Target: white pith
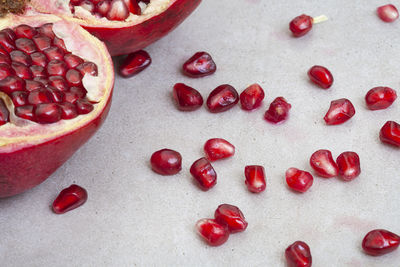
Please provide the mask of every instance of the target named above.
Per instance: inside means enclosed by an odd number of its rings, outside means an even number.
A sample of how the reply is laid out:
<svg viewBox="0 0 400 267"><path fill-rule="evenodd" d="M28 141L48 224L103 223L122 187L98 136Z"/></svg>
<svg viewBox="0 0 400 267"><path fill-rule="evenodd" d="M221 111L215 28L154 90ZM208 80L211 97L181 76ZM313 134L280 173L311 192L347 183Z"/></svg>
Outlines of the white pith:
<svg viewBox="0 0 400 267"><path fill-rule="evenodd" d="M46 23L53 23L53 30L56 36L63 39L67 50L87 61L90 61L96 64L98 68L98 76L94 77L86 74L83 79L83 84L87 91L87 98L91 101L95 102L93 111L88 114L79 116L70 120L61 120L58 122L50 124L40 124L17 117L14 113L14 107L9 96L0 92L0 98L2 98L8 107L10 112L10 122L0 126L0 153L10 152L25 147L45 142L51 140L83 126L101 114L111 94L114 78L111 59L106 51L104 44L81 28L76 24L61 19L55 16L34 14L33 16L8 16L0 20L0 30L6 28L13 28L18 25L23 24L27 24L34 27L40 26ZM84 40L80 42L76 40Z"/></svg>

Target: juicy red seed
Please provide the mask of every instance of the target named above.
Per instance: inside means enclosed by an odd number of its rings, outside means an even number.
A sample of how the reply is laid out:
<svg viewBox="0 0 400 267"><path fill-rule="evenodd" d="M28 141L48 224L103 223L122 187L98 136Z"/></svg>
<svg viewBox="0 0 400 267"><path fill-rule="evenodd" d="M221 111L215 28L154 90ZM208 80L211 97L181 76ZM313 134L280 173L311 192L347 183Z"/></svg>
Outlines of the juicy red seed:
<svg viewBox="0 0 400 267"><path fill-rule="evenodd" d="M189 59L183 64L183 73L188 76L194 78L202 77L213 74L216 70L216 65L211 56L211 55L206 52L197 52Z"/></svg>
<svg viewBox="0 0 400 267"><path fill-rule="evenodd" d="M42 124L53 123L58 122L62 117L62 111L61 107L57 104L53 103L46 103L44 104L38 104L35 109L35 117L37 122Z"/></svg>
<svg viewBox="0 0 400 267"><path fill-rule="evenodd" d="M47 66L47 71L50 76L64 76L66 73L68 68L65 62L56 59L51 61L50 61Z"/></svg>
<svg viewBox="0 0 400 267"><path fill-rule="evenodd" d="M309 32L312 28L313 20L313 18L307 15L303 14L301 15L296 17L290 22L289 27L290 30L295 37L300 37L304 35Z"/></svg>
<svg viewBox="0 0 400 267"><path fill-rule="evenodd" d="M130 13L129 12L128 8L124 2L123 0L112 0L110 9L106 16L108 20L113 20L122 21L128 18Z"/></svg>
<svg viewBox="0 0 400 267"><path fill-rule="evenodd" d="M45 88L43 84L37 81L27 80L26 81L26 85L25 87L27 91L32 91L38 89L43 89Z"/></svg>
<svg viewBox="0 0 400 267"><path fill-rule="evenodd" d="M7 33L3 32L0 32L0 44L6 51L10 53L14 50L15 50L15 44L13 40L11 39L10 38Z"/></svg>
<svg viewBox="0 0 400 267"><path fill-rule="evenodd" d="M328 150L319 150L315 152L314 152L310 158L310 164L311 166L318 175L322 177L329 178L335 177L337 176L339 171L338 167L336 163L333 159L332 157L332 153Z"/></svg>
<svg viewBox="0 0 400 267"><path fill-rule="evenodd" d="M265 95L263 90L259 84L252 84L243 91L240 95L240 100L241 106L243 110L253 110L259 107L264 99Z"/></svg>
<svg viewBox="0 0 400 267"><path fill-rule="evenodd" d="M303 193L305 192L312 186L313 182L313 176L308 172L294 168L289 168L286 172L285 177L286 175L286 181L290 189L295 190L295 191Z"/></svg>
<svg viewBox="0 0 400 267"><path fill-rule="evenodd" d="M89 74L93 76L97 76L98 74L98 72L97 65L91 62L84 62L76 67L76 69L80 71L82 75Z"/></svg>
<svg viewBox="0 0 400 267"><path fill-rule="evenodd" d="M18 50L15 50L10 53L10 56L13 62L18 62L23 64L27 66L30 66L32 64L32 60L30 56L23 52Z"/></svg>
<svg viewBox="0 0 400 267"><path fill-rule="evenodd" d="M266 188L265 171L263 166L255 165L250 165L245 167L245 172L244 170L246 181L245 179L245 184L246 184L249 191L255 193L259 193L265 190Z"/></svg>
<svg viewBox="0 0 400 267"><path fill-rule="evenodd" d="M104 1L101 1L97 4L96 9L99 14L104 17L107 16L107 15L111 8L111 1L107 0L102 0Z"/></svg>
<svg viewBox="0 0 400 267"><path fill-rule="evenodd" d="M0 54L0 63L11 64L11 58L7 55Z"/></svg>
<svg viewBox="0 0 400 267"><path fill-rule="evenodd" d="M27 103L27 99L28 93L24 91L16 91L11 94L11 96L12 100L15 107L22 106L26 105Z"/></svg>
<svg viewBox="0 0 400 267"><path fill-rule="evenodd" d="M227 84L223 84L214 89L210 94L207 99L207 106L210 112L215 113L223 112L230 109L239 102L239 98L238 94L234 87L231 86Z"/></svg>
<svg viewBox="0 0 400 267"><path fill-rule="evenodd" d="M395 100L396 100L397 96L397 95L396 91L391 88L387 87L375 87L368 91L368 92L365 97L366 104L369 109L372 110L376 110L385 109L392 105Z"/></svg>
<svg viewBox="0 0 400 267"><path fill-rule="evenodd" d="M53 47L48 48L43 51L44 55L45 54L49 61L54 60L63 60L64 56L64 52L58 47L53 46Z"/></svg>
<svg viewBox="0 0 400 267"><path fill-rule="evenodd" d="M11 40L15 41L17 38L17 36L13 30L9 28L7 28L0 31L1 32L2 32L6 33Z"/></svg>
<svg viewBox="0 0 400 267"><path fill-rule="evenodd" d="M355 109L353 105L348 99L343 98L341 99L335 100L331 102L330 107L325 116L324 115L324 119L327 125L336 125L341 124L347 121L355 115Z"/></svg>
<svg viewBox="0 0 400 267"><path fill-rule="evenodd" d="M61 91L67 91L69 88L67 81L61 76L52 76L47 80L49 80L49 84L57 89Z"/></svg>
<svg viewBox="0 0 400 267"><path fill-rule="evenodd" d="M362 242L362 247L365 252L366 253L373 256L378 256L386 254L391 252L398 248L400 243L400 236L396 235L396 234L386 230L382 229L377 229L371 231L367 233Z"/></svg>
<svg viewBox="0 0 400 267"><path fill-rule="evenodd" d="M55 88L50 86L49 88L48 86L48 91L49 91L52 97L53 102L57 103L61 103L62 102L64 97L64 93L63 92L58 90Z"/></svg>
<svg viewBox="0 0 400 267"><path fill-rule="evenodd" d="M125 58L120 67L119 70L120 75L124 77L131 77L139 73L145 69L150 65L152 61L150 56L146 51L142 50L138 51L130 54Z"/></svg>
<svg viewBox="0 0 400 267"><path fill-rule="evenodd" d="M94 106L88 101L84 99L78 99L75 103L78 114L87 114L91 112L94 108Z"/></svg>
<svg viewBox="0 0 400 267"><path fill-rule="evenodd" d="M37 51L37 48L35 44L32 40L25 38L19 38L21 39L17 39L15 43L17 48L18 49L28 54L31 54Z"/></svg>
<svg viewBox="0 0 400 267"><path fill-rule="evenodd" d="M42 53L41 52L37 52L30 55L33 64L36 65L43 67L46 67L48 62L48 60L46 56Z"/></svg>
<svg viewBox="0 0 400 267"><path fill-rule="evenodd" d="M175 101L177 108L182 111L191 111L195 110L199 108L203 105L203 99L201 95L197 90L182 83L178 83L174 85L173 92L173 97Z"/></svg>
<svg viewBox="0 0 400 267"><path fill-rule="evenodd" d="M244 216L240 209L236 206L228 204L223 204L219 205L215 212L214 216L216 221L221 224L227 226L230 232L231 233L235 233L245 231L248 225L247 221L246 221Z"/></svg>
<svg viewBox="0 0 400 267"><path fill-rule="evenodd" d="M330 71L326 68L322 66L314 65L316 66L311 67L308 72L308 75L311 81L315 84L324 89L327 89L331 87L333 83L334 79Z"/></svg>
<svg viewBox="0 0 400 267"><path fill-rule="evenodd" d="M311 267L312 265L312 258L309 246L304 242L302 241L297 241L292 244L286 248L285 252L285 256L287 264L287 267Z"/></svg>
<svg viewBox="0 0 400 267"><path fill-rule="evenodd" d="M400 124L397 123L393 121L387 121L381 129L380 132L380 138L381 142L392 145L393 146L400 147Z"/></svg>
<svg viewBox="0 0 400 267"><path fill-rule="evenodd" d="M0 81L0 90L9 95L14 91L23 91L25 86L25 80L15 76L10 76Z"/></svg>
<svg viewBox="0 0 400 267"><path fill-rule="evenodd" d="M267 121L273 123L277 124L282 122L287 119L289 115L289 111L291 108L291 104L288 103L285 98L281 97L277 97L270 105L268 110L265 112L264 117Z"/></svg>
<svg viewBox="0 0 400 267"><path fill-rule="evenodd" d="M37 35L32 38L32 39L39 51L44 51L46 49L51 47L52 40L47 36L43 35Z"/></svg>
<svg viewBox="0 0 400 267"><path fill-rule="evenodd" d="M72 119L78 116L78 113L76 109L75 105L70 103L65 102L60 104L59 104L62 110L62 119Z"/></svg>
<svg viewBox="0 0 400 267"><path fill-rule="evenodd" d="M65 213L71 210L75 209L84 204L87 200L88 196L87 191L83 188L77 185L74 184L69 187L62 190L54 201L52 205L52 208L55 213L60 214Z"/></svg>
<svg viewBox="0 0 400 267"><path fill-rule="evenodd" d="M7 64L3 63L0 63L0 80L6 79L5 78L10 76L15 75L15 71Z"/></svg>
<svg viewBox="0 0 400 267"><path fill-rule="evenodd" d="M54 39L56 37L52 29L53 28L53 24L51 23L47 23L36 29L38 32L50 38L50 39Z"/></svg>
<svg viewBox="0 0 400 267"><path fill-rule="evenodd" d="M15 114L19 117L24 119L33 120L34 120L34 115L33 110L34 112L34 106L32 105L27 105L25 106L16 107L15 110Z"/></svg>
<svg viewBox="0 0 400 267"><path fill-rule="evenodd" d="M205 158L200 158L192 164L191 169L190 167L190 172L192 175L197 181L199 185L202 190L206 191L213 187L217 182L217 175L214 169L209 161Z"/></svg>
<svg viewBox="0 0 400 267"><path fill-rule="evenodd" d="M129 12L135 15L141 15L141 9L139 5L137 0L124 0L125 3L128 8Z"/></svg>
<svg viewBox="0 0 400 267"><path fill-rule="evenodd" d="M61 49L64 53L68 52L66 48L65 44L63 40L57 37L56 36L53 40L53 44L57 47Z"/></svg>
<svg viewBox="0 0 400 267"><path fill-rule="evenodd" d="M93 13L95 9L95 5L93 3L88 0L83 0L80 4L81 7L89 11L89 12Z"/></svg>
<svg viewBox="0 0 400 267"><path fill-rule="evenodd" d="M64 61L65 61L69 68L75 68L79 65L85 62L84 61L84 60L77 56L72 54L66 54L64 57Z"/></svg>
<svg viewBox="0 0 400 267"><path fill-rule="evenodd" d="M66 75L66 79L70 86L78 86L82 84L82 74L78 71L74 69L71 69L67 71Z"/></svg>
<svg viewBox="0 0 400 267"><path fill-rule="evenodd" d="M20 38L26 38L30 39L37 34L37 31L35 29L28 25L23 24L18 26L14 29L14 30L17 37Z"/></svg>
<svg viewBox="0 0 400 267"><path fill-rule="evenodd" d="M179 152L169 149L161 149L161 150L154 152L151 157L150 161L152 169L155 172L162 175L172 175L176 174L181 171L182 159L181 155Z"/></svg>
<svg viewBox="0 0 400 267"><path fill-rule="evenodd" d="M229 236L229 231L226 226L222 225L215 220L213 219L200 219L196 224L196 228L199 235L206 241L208 245L213 246L219 246L223 244L228 240Z"/></svg>
<svg viewBox="0 0 400 267"><path fill-rule="evenodd" d="M339 171L339 173L343 180L348 181L350 181L359 176L361 172L360 164L360 160L358 154L354 152L347 151L342 153L337 157L336 161Z"/></svg>
<svg viewBox="0 0 400 267"><path fill-rule="evenodd" d="M34 105L45 103L51 103L52 101L52 96L50 92L46 89L37 89L39 90L34 90L29 93L28 98L28 103Z"/></svg>
<svg viewBox="0 0 400 267"><path fill-rule="evenodd" d="M224 139L220 138L212 138L214 139L210 139L205 143L204 147L204 151L207 159L211 161L214 161L226 158L232 157L235 153L235 147L230 143Z"/></svg>
<svg viewBox="0 0 400 267"><path fill-rule="evenodd" d="M87 90L81 87L71 87L70 90L70 92L75 94L80 98L84 98L86 96L87 92Z"/></svg>
<svg viewBox="0 0 400 267"><path fill-rule="evenodd" d="M32 72L33 77L47 77L47 72L45 68L41 66L35 65L34 65L30 67L30 71Z"/></svg>
<svg viewBox="0 0 400 267"><path fill-rule="evenodd" d="M385 22L392 22L398 19L399 15L397 8L394 5L390 4L386 4L388 5L381 6L377 8L377 13L381 20Z"/></svg>
<svg viewBox="0 0 400 267"><path fill-rule="evenodd" d="M9 53L0 43L0 54L5 55L9 55Z"/></svg>
<svg viewBox="0 0 400 267"><path fill-rule="evenodd" d="M79 95L76 93L67 91L67 92L64 93L64 97L63 101L65 102L72 103L72 104L76 103L77 100L80 99Z"/></svg>
<svg viewBox="0 0 400 267"><path fill-rule="evenodd" d="M0 99L0 125L3 125L7 123L8 121L9 123L9 112L6 105L2 99Z"/></svg>
<svg viewBox="0 0 400 267"><path fill-rule="evenodd" d="M17 76L23 79L33 79L33 75L31 71L28 67L21 63L15 62L13 62L12 65L11 65Z"/></svg>

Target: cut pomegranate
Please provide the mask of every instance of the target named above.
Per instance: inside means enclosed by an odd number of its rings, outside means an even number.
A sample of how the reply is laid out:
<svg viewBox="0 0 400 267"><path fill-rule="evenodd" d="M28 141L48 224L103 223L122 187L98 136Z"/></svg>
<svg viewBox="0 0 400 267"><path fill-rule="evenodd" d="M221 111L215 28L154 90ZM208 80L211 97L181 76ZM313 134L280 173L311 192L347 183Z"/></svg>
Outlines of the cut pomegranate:
<svg viewBox="0 0 400 267"><path fill-rule="evenodd" d="M291 108L291 104L288 103L285 98L281 97L277 97L270 105L268 110L265 112L264 117L267 121L276 124L278 124L286 120L289 115L289 111Z"/></svg>
<svg viewBox="0 0 400 267"><path fill-rule="evenodd" d="M263 90L259 84L252 84L243 91L240 95L240 100L241 106L243 110L249 110L247 111L253 110L259 107L260 106L265 95Z"/></svg>
<svg viewBox="0 0 400 267"><path fill-rule="evenodd" d="M311 166L319 176L327 178L337 177L339 171L338 167L336 163L333 159L331 152L328 150L319 150L315 152L314 152L310 158L310 164Z"/></svg>
<svg viewBox="0 0 400 267"><path fill-rule="evenodd" d="M376 110L385 109L392 105L395 100L396 100L397 96L397 95L396 91L391 88L387 87L375 87L368 91L368 92L365 97L366 104L369 109L372 110Z"/></svg>
<svg viewBox="0 0 400 267"><path fill-rule="evenodd" d="M296 17L290 22L289 27L290 30L295 37L300 37L306 34L312 29L313 23L313 18L310 16L303 14L301 15Z"/></svg>
<svg viewBox="0 0 400 267"><path fill-rule="evenodd" d="M209 190L211 188L216 185L217 181L217 175L214 169L209 161L205 158L200 158L192 164L191 169L190 167L190 172L194 178L195 178L198 183L200 188L205 191Z"/></svg>
<svg viewBox="0 0 400 267"><path fill-rule="evenodd" d="M211 56L211 55L206 52L197 52L189 59L183 64L183 73L188 76L193 78L197 78L202 77L213 74L216 70L216 65Z"/></svg>
<svg viewBox="0 0 400 267"><path fill-rule="evenodd" d="M197 90L182 83L178 83L174 85L173 90L173 97L176 103L177 108L182 111L192 111L196 110L202 106L203 104L203 98L199 92Z"/></svg>
<svg viewBox="0 0 400 267"><path fill-rule="evenodd" d="M324 89L329 89L332 85L334 80L332 75L330 71L326 68L322 66L314 65L316 66L311 67L309 71L308 70L308 75L311 81L315 84Z"/></svg>
<svg viewBox="0 0 400 267"><path fill-rule="evenodd" d="M139 73L145 69L150 65L152 61L150 56L146 51L142 50L135 52L128 55L124 60L120 67L119 72L122 77L131 77Z"/></svg>
<svg viewBox="0 0 400 267"><path fill-rule="evenodd" d="M400 241L400 236L397 235L389 231L382 229L377 229L371 231L367 233L362 242L362 246L365 252L370 255L374 256L378 256L386 254L391 252L395 250L399 247Z"/></svg>
<svg viewBox="0 0 400 267"><path fill-rule="evenodd" d="M77 185L74 184L69 187L62 190L54 201L52 205L52 208L54 212L58 214L62 214L74 209L75 209L81 206L86 202L88 197L87 192L85 189Z"/></svg>
<svg viewBox="0 0 400 267"><path fill-rule="evenodd" d="M207 102L207 106L210 112L215 113L223 112L228 110L230 109L238 103L239 99L238 93L237 92L234 87L231 86L227 84L224 84L219 86L212 91L208 97Z"/></svg>
<svg viewBox="0 0 400 267"><path fill-rule="evenodd" d="M285 252L285 256L287 264L288 267L311 267L312 265L312 259L311 252L309 247L305 242L301 241L297 241L292 244L286 248Z"/></svg>
<svg viewBox="0 0 400 267"><path fill-rule="evenodd" d="M312 186L313 182L313 176L308 172L301 170L292 167L287 170L285 175L286 177L286 181L289 187L290 188L298 192L304 193L305 192Z"/></svg>
<svg viewBox="0 0 400 267"><path fill-rule="evenodd" d="M223 244L228 240L229 236L229 231L227 227L226 226L219 223L216 220L212 219L200 219L196 224L196 228L199 235L206 241L208 245L213 246L219 246Z"/></svg>
<svg viewBox="0 0 400 267"><path fill-rule="evenodd" d="M248 190L254 193L259 193L265 190L266 188L265 171L263 166L255 165L250 165L245 167L245 172L244 170L246 181L245 179L245 183L247 186Z"/></svg>
<svg viewBox="0 0 400 267"><path fill-rule="evenodd" d="M390 23L398 19L399 15L397 8L394 5L390 4L386 4L388 5L381 6L377 8L377 13L379 17L382 21Z"/></svg>
<svg viewBox="0 0 400 267"><path fill-rule="evenodd" d="M380 140L384 143L389 144L393 146L400 147L400 124L397 123L393 121L387 121L381 129L380 132Z"/></svg>
<svg viewBox="0 0 400 267"><path fill-rule="evenodd" d="M330 107L325 116L324 119L327 125L336 125L341 124L347 121L355 115L355 109L353 105L348 99L343 98L341 99L335 100L331 102Z"/></svg>
<svg viewBox="0 0 400 267"><path fill-rule="evenodd" d="M182 158L179 152L169 149L161 149L161 150L154 152L151 157L150 161L153 171L162 175L173 175L178 173L181 169Z"/></svg>
<svg viewBox="0 0 400 267"><path fill-rule="evenodd" d="M220 138L212 138L214 139L210 139L205 143L204 147L204 151L206 155L206 158L211 161L214 161L231 157L235 154L235 147L230 143L224 139Z"/></svg>
<svg viewBox="0 0 400 267"><path fill-rule="evenodd" d="M338 168L339 168L339 173L343 180L348 181L350 181L359 176L361 172L360 164L360 160L358 154L354 152L349 151L341 153L336 160Z"/></svg>
<svg viewBox="0 0 400 267"><path fill-rule="evenodd" d="M248 225L248 224L243 214L239 208L233 205L227 204L222 204L220 205L219 205L215 212L214 216L216 221L221 224L227 226L230 232L231 233L235 233L245 231Z"/></svg>

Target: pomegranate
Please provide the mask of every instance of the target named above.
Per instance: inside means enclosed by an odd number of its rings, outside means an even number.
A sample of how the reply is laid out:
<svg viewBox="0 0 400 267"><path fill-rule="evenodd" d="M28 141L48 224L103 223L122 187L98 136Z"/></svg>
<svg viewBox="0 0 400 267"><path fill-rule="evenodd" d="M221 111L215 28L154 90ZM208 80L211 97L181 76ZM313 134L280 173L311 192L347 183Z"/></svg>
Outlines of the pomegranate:
<svg viewBox="0 0 400 267"><path fill-rule="evenodd" d="M131 77L139 73L148 67L151 63L151 58L149 54L145 51L141 50L130 54L125 58L120 67L119 72L122 77Z"/></svg>
<svg viewBox="0 0 400 267"><path fill-rule="evenodd" d="M52 205L52 208L54 212L58 214L62 214L74 209L75 209L82 205L86 202L88 197L87 192L85 189L77 185L74 184L69 187L62 190L54 201Z"/></svg>
<svg viewBox="0 0 400 267"><path fill-rule="evenodd" d="M380 19L385 22L389 23L394 21L398 19L399 15L397 8L394 5L390 4L386 4L388 5L381 6L377 8L377 13Z"/></svg>
<svg viewBox="0 0 400 267"><path fill-rule="evenodd" d="M213 74L216 70L216 65L211 56L211 55L206 52L197 52L189 59L183 64L182 70L184 74L188 76L193 78L197 78L207 76Z"/></svg>
<svg viewBox="0 0 400 267"><path fill-rule="evenodd" d="M253 110L259 107L260 106L265 95L263 90L262 87L258 84L253 84L248 87L240 94L240 98L241 108L248 111Z"/></svg>
<svg viewBox="0 0 400 267"><path fill-rule="evenodd" d="M270 105L268 110L265 112L264 117L267 121L276 124L278 124L286 120L289 115L289 111L291 108L291 104L288 103L285 98L281 97L277 97Z"/></svg>
<svg viewBox="0 0 400 267"><path fill-rule="evenodd" d="M303 193L305 192L312 186L313 182L313 176L308 172L301 170L292 167L287 170L285 175L287 184L292 190Z"/></svg>
<svg viewBox="0 0 400 267"><path fill-rule="evenodd" d="M255 193L259 193L265 190L266 188L265 171L263 166L255 165L249 165L245 167L245 172L244 170L245 176L245 184L246 184L249 191Z"/></svg>
<svg viewBox="0 0 400 267"><path fill-rule="evenodd" d="M203 98L199 92L197 90L182 83L178 83L174 85L173 90L173 97L175 101L177 108L182 111L193 111L199 109L203 104Z"/></svg>
<svg viewBox="0 0 400 267"><path fill-rule="evenodd" d="M221 224L227 226L230 232L231 233L235 233L245 231L248 225L248 224L243 214L239 208L233 205L227 204L222 204L220 205L219 205L215 212L214 216L216 221Z"/></svg>
<svg viewBox="0 0 400 267"><path fill-rule="evenodd" d="M327 17L323 15L313 18L312 17L305 14L295 17L289 24L289 28L292 33L294 37L299 37L303 36L309 32L312 28L313 24L319 23L327 20L328 18Z"/></svg>
<svg viewBox="0 0 400 267"><path fill-rule="evenodd" d="M352 180L359 176L361 172L360 161L358 154L354 152L348 151L340 154L336 160L339 171L339 173L343 180L347 181L351 181Z"/></svg>
<svg viewBox="0 0 400 267"><path fill-rule="evenodd" d="M204 151L206 155L206 158L211 161L214 161L231 157L235 154L235 147L230 143L224 139L220 138L212 138L207 141L204 146Z"/></svg>
<svg viewBox="0 0 400 267"><path fill-rule="evenodd" d="M330 107L325 116L324 115L324 119L327 125L336 125L341 124L347 121L355 115L355 109L352 103L347 99L343 98L341 99L335 100L331 102Z"/></svg>
<svg viewBox="0 0 400 267"><path fill-rule="evenodd" d="M200 158L193 163L190 169L190 172L192 175L196 180L197 181L199 186L202 190L207 191L211 188L216 185L217 181L217 175L214 169L209 161L205 158Z"/></svg>
<svg viewBox="0 0 400 267"><path fill-rule="evenodd" d="M327 178L335 177L337 176L339 171L338 167L336 163L333 159L331 152L328 150L319 150L315 152L314 152L310 158L310 164L311 166L319 176Z"/></svg>
<svg viewBox="0 0 400 267"><path fill-rule="evenodd" d="M292 244L286 248L285 252L285 256L287 264L288 267L311 267L312 265L312 258L309 246L304 242L302 241L297 241Z"/></svg>
<svg viewBox="0 0 400 267"><path fill-rule="evenodd" d="M326 68L322 66L314 65L316 66L311 67L309 71L308 70L308 75L311 81L315 84L324 89L327 89L331 87L334 81L333 76L330 71Z"/></svg>
<svg viewBox="0 0 400 267"><path fill-rule="evenodd" d="M218 113L226 111L230 109L238 103L239 99L238 93L237 92L235 88L227 84L223 84L214 89L210 94L207 99L207 106L210 112L214 113Z"/></svg>
<svg viewBox="0 0 400 267"><path fill-rule="evenodd" d="M384 143L397 147L400 147L400 126L397 122L391 121L387 121L381 129L380 132L380 140Z"/></svg>
<svg viewBox="0 0 400 267"><path fill-rule="evenodd" d="M155 172L162 175L173 175L178 173L181 169L182 162L182 158L179 152L169 149L161 149L161 150L154 152L151 157L150 161L152 169Z"/></svg>
<svg viewBox="0 0 400 267"><path fill-rule="evenodd" d="M397 99L397 95L396 91L391 88L387 87L375 87L368 91L365 97L366 104L369 109L372 110L376 110L385 109L392 105L395 100Z"/></svg>
<svg viewBox="0 0 400 267"><path fill-rule="evenodd" d="M0 20L0 52L4 62L2 66L6 69L4 64L10 66L0 81L0 149L0 197L13 196L37 185L46 179L95 133L107 116L110 105L114 80L112 61L104 45L78 25L59 17L48 15L23 16L10 14Z"/></svg>
<svg viewBox="0 0 400 267"><path fill-rule="evenodd" d="M228 228L224 225L217 222L216 220L212 219L200 219L196 224L196 229L198 233L208 245L213 246L219 246L223 244L228 240L229 236L229 232Z"/></svg>
<svg viewBox="0 0 400 267"><path fill-rule="evenodd" d="M378 256L386 254L391 252L398 248L400 244L400 236L397 235L389 231L382 229L375 229L366 234L362 242L362 247L367 254L374 256Z"/></svg>

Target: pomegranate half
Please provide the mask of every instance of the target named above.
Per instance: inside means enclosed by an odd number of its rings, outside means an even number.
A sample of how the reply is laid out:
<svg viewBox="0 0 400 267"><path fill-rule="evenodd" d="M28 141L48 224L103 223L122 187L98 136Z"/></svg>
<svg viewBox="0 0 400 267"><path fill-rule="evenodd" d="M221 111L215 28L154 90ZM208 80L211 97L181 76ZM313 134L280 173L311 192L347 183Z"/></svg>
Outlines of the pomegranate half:
<svg viewBox="0 0 400 267"><path fill-rule="evenodd" d="M0 19L0 55L6 63L0 63L5 69L11 66L10 70L0 80L0 112L3 116L0 128L0 197L9 197L34 187L46 179L98 130L108 113L110 106L114 82L114 75L112 62L105 45L77 24L52 15L36 14L19 16L10 14Z"/></svg>
<svg viewBox="0 0 400 267"><path fill-rule="evenodd" d="M51 5L48 0L31 0L31 5L39 12L59 15L82 26L95 36L104 41L109 51L112 56L126 54L140 50L161 38L178 26L183 20L191 14L202 0L153 0L147 1L137 0L106 0L106 7L103 7L103 1L95 0L53 0ZM101 1L102 7L98 6Z"/></svg>

